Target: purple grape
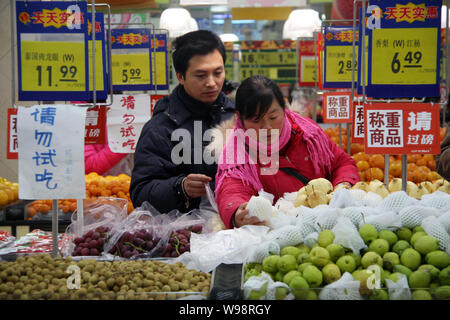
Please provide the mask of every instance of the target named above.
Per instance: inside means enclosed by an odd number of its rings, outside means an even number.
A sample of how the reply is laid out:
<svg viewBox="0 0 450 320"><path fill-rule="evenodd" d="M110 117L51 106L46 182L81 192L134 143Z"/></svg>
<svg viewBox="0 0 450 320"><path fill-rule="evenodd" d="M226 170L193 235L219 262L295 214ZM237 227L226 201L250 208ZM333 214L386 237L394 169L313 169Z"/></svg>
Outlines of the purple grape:
<svg viewBox="0 0 450 320"><path fill-rule="evenodd" d="M90 249L88 248L83 248L80 253L81 253L82 256L88 256L90 252Z"/></svg>
<svg viewBox="0 0 450 320"><path fill-rule="evenodd" d="M127 242L131 240L132 236L129 232L126 232L122 235L121 239L125 242Z"/></svg>
<svg viewBox="0 0 450 320"><path fill-rule="evenodd" d="M98 245L99 247L103 247L104 245L105 239L104 238L100 238L96 241L98 241Z"/></svg>
<svg viewBox="0 0 450 320"><path fill-rule="evenodd" d="M89 248L89 244L85 242L82 243L81 244L80 242L79 247L84 248Z"/></svg>
<svg viewBox="0 0 450 320"><path fill-rule="evenodd" d="M133 240L133 244L140 247L140 246L144 244L146 242L142 239L140 238L136 238Z"/></svg>
<svg viewBox="0 0 450 320"><path fill-rule="evenodd" d="M139 251L135 250L134 251L133 249L132 254L133 257L139 255Z"/></svg>
<svg viewBox="0 0 450 320"><path fill-rule="evenodd" d="M83 242L83 238L79 237L78 237L76 238L75 238L73 242L74 242L75 245L78 245Z"/></svg>
<svg viewBox="0 0 450 320"><path fill-rule="evenodd" d="M97 256L100 254L97 248L91 248L90 251L90 255Z"/></svg>
<svg viewBox="0 0 450 320"><path fill-rule="evenodd" d="M92 250L92 248L97 248L98 246L98 241L96 240L92 240L89 242L89 246Z"/></svg>
<svg viewBox="0 0 450 320"><path fill-rule="evenodd" d="M177 252L176 251L172 251L171 256L172 257L178 257L179 256Z"/></svg>
<svg viewBox="0 0 450 320"><path fill-rule="evenodd" d="M179 248L179 252L181 253L185 253L184 252L188 251L186 247L187 246L182 246Z"/></svg>
<svg viewBox="0 0 450 320"><path fill-rule="evenodd" d="M125 251L123 254L123 257L128 259L129 258L132 256L132 251L127 251L129 250Z"/></svg>
<svg viewBox="0 0 450 320"><path fill-rule="evenodd" d="M200 233L202 230L202 225L195 225L191 227L191 231L195 233Z"/></svg>
<svg viewBox="0 0 450 320"><path fill-rule="evenodd" d="M146 250L150 250L153 249L154 246L152 241L147 241L145 244L145 248Z"/></svg>
<svg viewBox="0 0 450 320"><path fill-rule="evenodd" d="M172 251L172 247L173 248L171 244L169 243L166 248L166 252L168 252Z"/></svg>
<svg viewBox="0 0 450 320"><path fill-rule="evenodd" d="M91 237L93 240L98 240L96 239L100 238L100 233L96 232L94 232Z"/></svg>
<svg viewBox="0 0 450 320"><path fill-rule="evenodd" d="M189 243L184 246L184 248L187 250L185 251L190 251L190 244Z"/></svg>
<svg viewBox="0 0 450 320"><path fill-rule="evenodd" d="M144 235L143 239L147 241L153 240L151 239L153 238L151 233L150 232L146 232Z"/></svg>
<svg viewBox="0 0 450 320"><path fill-rule="evenodd" d="M89 242L93 239L89 237L88 237L86 238L85 239L85 243L91 243Z"/></svg>
<svg viewBox="0 0 450 320"><path fill-rule="evenodd" d="M86 233L85 237L89 238L92 237L92 236L94 232L92 229L91 231L90 231L87 233Z"/></svg>
<svg viewBox="0 0 450 320"><path fill-rule="evenodd" d="M171 257L171 254L167 252L167 253L164 254L163 257Z"/></svg>

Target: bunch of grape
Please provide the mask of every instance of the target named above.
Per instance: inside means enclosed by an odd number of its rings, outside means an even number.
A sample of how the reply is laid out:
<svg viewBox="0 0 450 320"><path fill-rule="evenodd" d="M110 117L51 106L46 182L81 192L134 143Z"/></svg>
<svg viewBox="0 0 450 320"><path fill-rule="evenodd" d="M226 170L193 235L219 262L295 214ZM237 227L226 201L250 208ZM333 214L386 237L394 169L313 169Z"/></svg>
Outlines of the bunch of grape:
<svg viewBox="0 0 450 320"><path fill-rule="evenodd" d="M192 232L197 233L201 233L202 229L202 225L194 225L188 228L172 231L169 238L169 242L167 246L165 251L162 256L165 257L177 257L186 252L190 251L190 237Z"/></svg>
<svg viewBox="0 0 450 320"><path fill-rule="evenodd" d="M105 227L99 227L94 230L91 230L81 237L75 238L73 242L76 246L71 256L100 256L104 249L104 245L107 240L108 234L111 228Z"/></svg>
<svg viewBox="0 0 450 320"><path fill-rule="evenodd" d="M144 229L142 229L132 232L126 232L122 234L122 235L115 245L109 252L110 253L120 257L129 258L135 257L141 254L147 253L153 250L161 239L153 235L151 231L148 231Z"/></svg>

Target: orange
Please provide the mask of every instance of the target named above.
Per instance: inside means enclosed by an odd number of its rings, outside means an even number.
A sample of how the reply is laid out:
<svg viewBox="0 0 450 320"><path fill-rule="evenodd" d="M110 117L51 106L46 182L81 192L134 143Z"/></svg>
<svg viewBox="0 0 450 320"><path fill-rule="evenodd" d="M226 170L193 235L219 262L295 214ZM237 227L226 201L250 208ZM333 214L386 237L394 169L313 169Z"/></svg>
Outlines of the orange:
<svg viewBox="0 0 450 320"><path fill-rule="evenodd" d="M369 167L370 167L368 162L363 160L362 161L358 161L356 164L357 167L359 171L363 171L369 169Z"/></svg>
<svg viewBox="0 0 450 320"><path fill-rule="evenodd" d="M369 169L368 170L366 176L367 177L367 181L371 181L377 179L381 181L384 181L384 171L379 168L373 167Z"/></svg>
<svg viewBox="0 0 450 320"><path fill-rule="evenodd" d="M417 169L417 165L416 164L411 162L412 163L408 163L407 166L407 170L410 171L415 171L413 170Z"/></svg>
<svg viewBox="0 0 450 320"><path fill-rule="evenodd" d="M427 166L431 171L435 171L436 169L436 164L435 160L428 160L427 162Z"/></svg>
<svg viewBox="0 0 450 320"><path fill-rule="evenodd" d="M427 160L426 160L422 157L418 158L416 161L416 165L419 166L425 166L427 164Z"/></svg>
<svg viewBox="0 0 450 320"><path fill-rule="evenodd" d="M7 194L4 190L0 190L0 206L3 206L8 204L9 198Z"/></svg>
<svg viewBox="0 0 450 320"><path fill-rule="evenodd" d="M375 168L384 169L384 158L383 156L379 154L375 154L370 156L369 163L372 168Z"/></svg>
<svg viewBox="0 0 450 320"><path fill-rule="evenodd" d="M353 155L352 156L352 157L356 163L359 161L369 161L369 156L363 152L359 152Z"/></svg>
<svg viewBox="0 0 450 320"><path fill-rule="evenodd" d="M400 162L396 160L394 162L390 162L389 165L389 174L393 176L394 177L401 177L402 169L401 162Z"/></svg>

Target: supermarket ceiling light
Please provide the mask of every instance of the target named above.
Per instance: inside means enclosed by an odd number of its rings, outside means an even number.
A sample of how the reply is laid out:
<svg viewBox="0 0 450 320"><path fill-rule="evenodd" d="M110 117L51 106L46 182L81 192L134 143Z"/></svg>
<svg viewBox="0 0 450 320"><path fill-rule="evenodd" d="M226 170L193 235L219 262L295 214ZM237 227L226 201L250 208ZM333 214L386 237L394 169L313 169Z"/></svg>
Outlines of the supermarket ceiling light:
<svg viewBox="0 0 450 320"><path fill-rule="evenodd" d="M167 29L169 32L169 37L174 38L178 37L188 32L193 31L194 25L192 21L193 20L188 10L181 8L166 8L162 13L160 18L159 29ZM197 23L194 20L196 28L198 29Z"/></svg>
<svg viewBox="0 0 450 320"><path fill-rule="evenodd" d="M447 6L445 5L442 6L441 15L441 29L446 28L447 10ZM449 12L449 17L450 15L450 9L448 10ZM450 27L450 23L449 21L449 25Z"/></svg>
<svg viewBox="0 0 450 320"><path fill-rule="evenodd" d="M232 33L224 33L226 34L221 34L220 37L223 42L232 42L239 41L239 40L238 36Z"/></svg>
<svg viewBox="0 0 450 320"><path fill-rule="evenodd" d="M292 11L289 16L284 25L283 30L283 39L290 39L294 40L300 37L313 37L313 31L319 31L321 26L321 21L319 16L319 12L312 9L298 9Z"/></svg>

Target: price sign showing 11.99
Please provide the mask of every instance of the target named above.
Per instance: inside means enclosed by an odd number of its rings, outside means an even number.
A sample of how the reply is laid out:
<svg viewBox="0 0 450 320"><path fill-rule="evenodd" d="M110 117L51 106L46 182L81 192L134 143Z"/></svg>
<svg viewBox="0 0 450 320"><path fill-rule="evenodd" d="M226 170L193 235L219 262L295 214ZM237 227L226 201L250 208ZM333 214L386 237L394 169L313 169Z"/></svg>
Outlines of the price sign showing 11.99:
<svg viewBox="0 0 450 320"><path fill-rule="evenodd" d="M24 3L20 1L16 2L19 63L19 100L87 100L89 96L88 89L88 75L86 71L88 64L87 25L86 21L87 9L86 3L80 2L52 2L51 4L43 2Z"/></svg>

